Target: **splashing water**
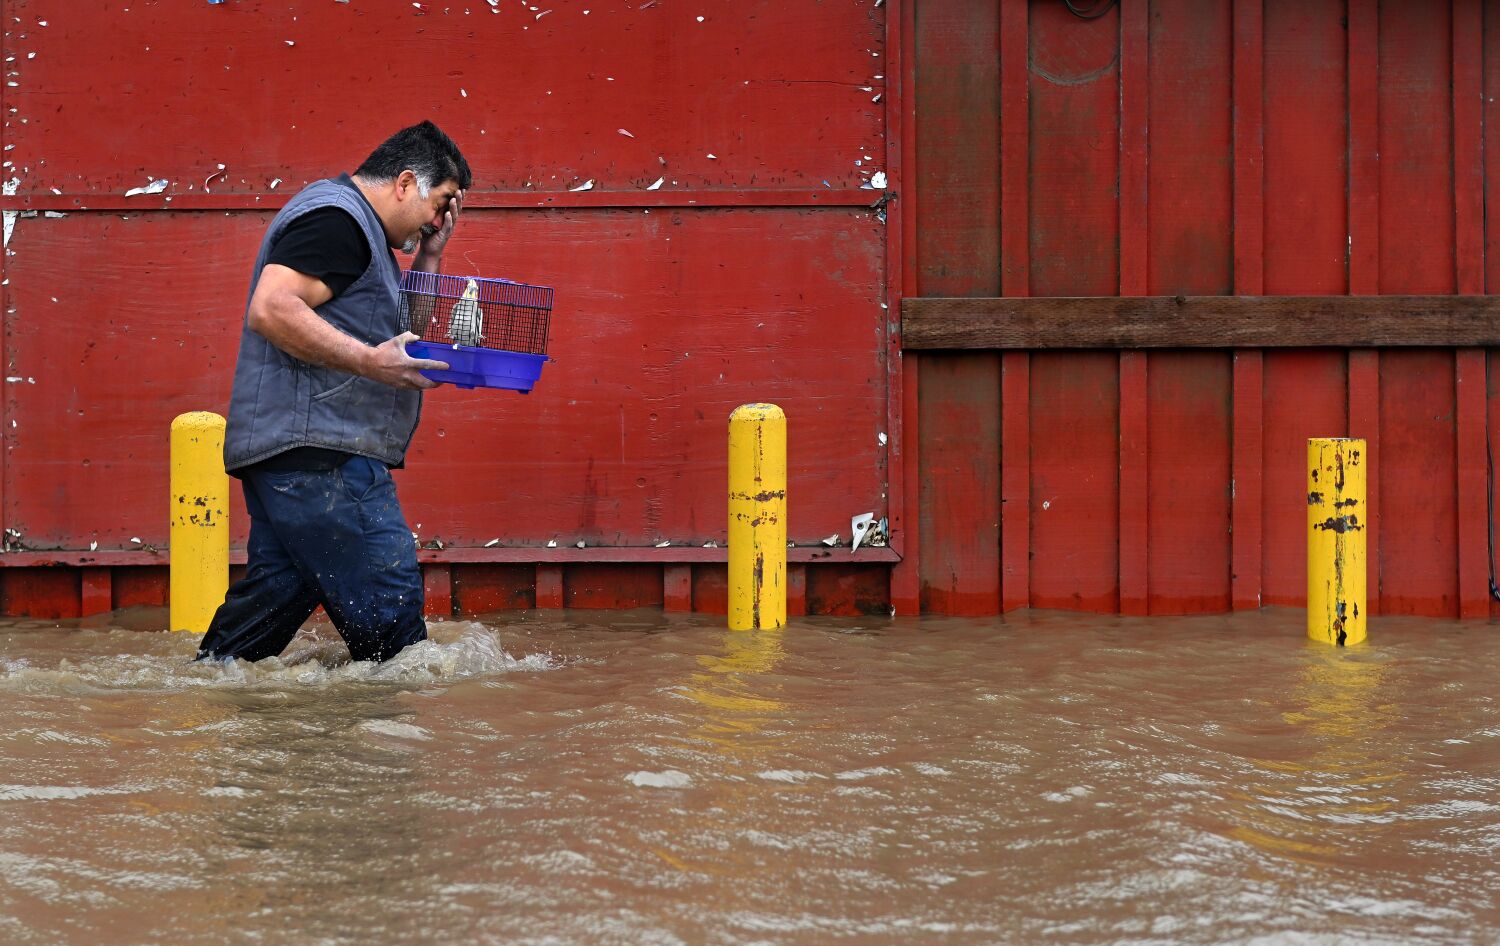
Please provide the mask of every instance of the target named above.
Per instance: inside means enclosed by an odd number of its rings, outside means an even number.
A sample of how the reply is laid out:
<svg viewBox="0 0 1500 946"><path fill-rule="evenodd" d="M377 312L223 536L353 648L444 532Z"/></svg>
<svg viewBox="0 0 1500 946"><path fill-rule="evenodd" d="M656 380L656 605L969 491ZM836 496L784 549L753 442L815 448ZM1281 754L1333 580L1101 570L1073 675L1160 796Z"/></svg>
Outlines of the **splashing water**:
<svg viewBox="0 0 1500 946"><path fill-rule="evenodd" d="M125 645L139 645L143 636L151 646L147 652L61 658L54 667L38 666L36 658L0 658L0 690L90 692L116 690L167 691L194 688L243 688L265 690L314 687L363 682L379 682L412 685L450 684L462 680L510 672L550 670L561 662L546 652L515 658L505 651L497 632L477 622L435 622L429 625L429 639L406 648L387 662L351 661L346 647L331 629L302 630L282 655L257 662L194 660L197 637L182 634L144 635L129 631L100 635Z"/></svg>

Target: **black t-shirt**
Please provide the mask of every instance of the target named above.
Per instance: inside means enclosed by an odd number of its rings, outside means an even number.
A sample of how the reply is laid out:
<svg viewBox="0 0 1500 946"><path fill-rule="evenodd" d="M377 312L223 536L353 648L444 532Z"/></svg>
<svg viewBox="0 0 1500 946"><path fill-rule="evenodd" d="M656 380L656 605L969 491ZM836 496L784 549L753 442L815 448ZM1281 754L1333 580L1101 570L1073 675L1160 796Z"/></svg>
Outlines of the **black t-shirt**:
<svg viewBox="0 0 1500 946"><path fill-rule="evenodd" d="M282 265L319 280L329 287L335 297L339 296L363 274L371 262L370 248L362 228L348 212L338 206L328 206L313 210L300 217L286 228L272 246L267 262Z"/></svg>
<svg viewBox="0 0 1500 946"><path fill-rule="evenodd" d="M337 206L328 206L309 211L287 226L271 247L267 262L282 265L319 280L329 287L335 298L344 292L364 273L371 263L371 251L362 227L348 212ZM299 447L288 450L246 468L263 471L332 470L352 455L331 449L314 447ZM358 191L357 187L348 176L339 177L339 182Z"/></svg>

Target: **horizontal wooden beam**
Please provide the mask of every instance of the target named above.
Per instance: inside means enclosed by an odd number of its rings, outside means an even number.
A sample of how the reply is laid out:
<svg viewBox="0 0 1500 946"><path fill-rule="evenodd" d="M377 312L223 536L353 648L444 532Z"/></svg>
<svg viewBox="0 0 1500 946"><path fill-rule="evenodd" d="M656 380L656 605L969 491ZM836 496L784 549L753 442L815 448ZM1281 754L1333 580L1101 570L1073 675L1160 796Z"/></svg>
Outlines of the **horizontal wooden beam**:
<svg viewBox="0 0 1500 946"><path fill-rule="evenodd" d="M426 563L501 564L553 563L563 564L612 563L670 564L675 563L727 563L727 548L690 546L668 547L566 547L556 548L530 547L448 547L443 549L423 548L418 551L419 561ZM153 549L111 551L31 550L0 553L0 567L82 566L87 567L164 566L169 564L168 551ZM866 547L853 552L849 548L814 545L787 548L787 559L793 563L833 562L838 563L896 563L901 556L891 547ZM246 564L245 551L231 549L230 564Z"/></svg>
<svg viewBox="0 0 1500 946"><path fill-rule="evenodd" d="M1500 296L1449 295L1445 296L1209 296L973 298L908 298L902 301L902 345L909 350L976 349L1078 349L1307 347L1500 346Z"/></svg>

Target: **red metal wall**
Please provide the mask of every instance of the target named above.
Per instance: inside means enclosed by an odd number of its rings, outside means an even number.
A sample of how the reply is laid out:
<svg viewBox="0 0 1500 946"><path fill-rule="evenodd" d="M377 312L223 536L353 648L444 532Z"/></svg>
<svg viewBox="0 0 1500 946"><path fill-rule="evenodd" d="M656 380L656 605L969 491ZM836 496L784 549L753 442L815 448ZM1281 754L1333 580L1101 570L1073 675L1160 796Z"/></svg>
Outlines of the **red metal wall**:
<svg viewBox="0 0 1500 946"><path fill-rule="evenodd" d="M887 255L890 237L870 178L895 171L887 153L886 112L900 103L886 79L888 10L874 1L707 3L368 2L74 3L57 0L12 0L5 5L4 169L8 238L4 270L4 450L0 511L10 542L0 568L0 609L62 615L159 597L160 572L131 566L165 562L168 423L187 409L225 410L251 260L271 213L305 182L352 168L394 128L430 116L462 145L477 176L445 268L557 286L551 364L532 395L441 389L431 395L399 489L423 544L437 608L529 603L722 607L727 414L741 402L776 401L790 416L791 526L799 603L827 611L883 599L889 548L836 558L817 542L865 511L891 516L886 457L894 447ZM154 178L171 182L161 195L123 196ZM816 579L809 563L827 559L839 566ZM84 573L38 568L44 561L84 567ZM246 521L235 497L236 546Z"/></svg>
<svg viewBox="0 0 1500 946"><path fill-rule="evenodd" d="M1484 294L1500 276L1500 256L1486 252L1500 226L1500 148L1483 146L1500 79L1500 3L1471 0L1124 0L1097 19L1075 17L1061 0L921 0L912 18L916 78L915 261L904 289L917 296L1209 294ZM917 459L905 471L920 517L917 554L898 567L892 591L899 607L974 614L1027 606L1141 613L1204 612L1305 600L1305 439L1314 436L1360 436L1371 442L1371 603L1382 613L1489 616L1485 433L1500 416L1486 350L1318 350L924 353L906 386L915 387Z"/></svg>
<svg viewBox="0 0 1500 946"><path fill-rule="evenodd" d="M480 176L449 268L542 281L559 287L553 366L531 397L445 391L433 395L401 487L426 548L430 597L439 611L537 604L723 607L723 535L724 417L736 403L774 399L791 416L793 610L988 613L1029 606L1162 614L1301 603L1304 580L1302 453L1307 436L1362 435L1371 445L1372 604L1385 613L1487 616L1486 434L1500 414L1486 350L1344 350L899 353L899 296L1484 293L1500 276L1500 254L1487 252L1500 216L1500 150L1482 144L1500 77L1500 0L1125 0L1090 20L1058 0L950 0L678 4L352 3L95 4L13 0L6 7L5 180L14 180L4 286L4 454L0 508L13 550L0 558L1 610L64 614L161 598L168 421L181 410L223 409L249 260L269 214L302 182L352 166L391 127L430 115L462 142ZM891 517L896 547L850 553L817 545L865 510ZM122 196L155 177L172 182L160 196ZM876 169L888 174L890 191L863 189Z"/></svg>

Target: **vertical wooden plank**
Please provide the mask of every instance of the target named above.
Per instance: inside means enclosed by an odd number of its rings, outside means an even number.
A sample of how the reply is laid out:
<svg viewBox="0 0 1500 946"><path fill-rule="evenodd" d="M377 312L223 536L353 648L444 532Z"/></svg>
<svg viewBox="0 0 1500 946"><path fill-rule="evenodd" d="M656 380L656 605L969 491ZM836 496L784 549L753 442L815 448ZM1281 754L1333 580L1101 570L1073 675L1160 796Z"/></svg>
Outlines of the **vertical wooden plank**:
<svg viewBox="0 0 1500 946"><path fill-rule="evenodd" d="M693 610L692 591L692 565L689 563L664 565L662 569L663 587L663 609L669 612L689 612Z"/></svg>
<svg viewBox="0 0 1500 946"><path fill-rule="evenodd" d="M1381 192L1379 149L1379 0L1347 0L1347 109L1349 166L1347 191L1349 203L1348 266L1349 293L1361 295L1379 293Z"/></svg>
<svg viewBox="0 0 1500 946"><path fill-rule="evenodd" d="M1482 222L1485 229L1484 255L1485 293L1500 292L1500 142L1485 143L1481 134L1484 204ZM1484 0L1483 9L1482 60L1483 76L1481 128L1500 128L1500 64L1500 0ZM1487 352L1487 390L1486 439L1487 465L1493 461L1495 432L1500 422L1500 382L1496 373L1500 368L1495 359L1495 350ZM1493 485L1487 482L1486 507L1487 553L1492 542L1493 524L1490 520L1490 509L1494 503ZM1500 617L1500 601L1495 600L1492 591L1489 606L1491 618ZM1487 569L1492 573L1496 565L1490 554Z"/></svg>
<svg viewBox="0 0 1500 946"><path fill-rule="evenodd" d="M1342 3L1308 3L1303 0L1264 0L1263 80L1264 84L1263 292L1274 295L1343 294L1350 291L1350 270L1375 275L1378 201L1378 181L1374 174L1374 75L1372 70L1356 97L1347 86L1354 72L1374 69L1374 61L1360 61L1366 41L1361 31L1374 28L1363 20L1359 0L1351 2L1347 33ZM1359 172L1350 179L1351 155ZM1373 282L1359 293L1377 292Z"/></svg>
<svg viewBox="0 0 1500 946"><path fill-rule="evenodd" d="M450 617L453 613L452 578L451 567L447 564L430 562L422 564L425 614L438 617Z"/></svg>
<svg viewBox="0 0 1500 946"><path fill-rule="evenodd" d="M1484 228L1483 265L1485 276L1485 293L1500 292L1500 141L1485 142L1484 129L1500 127L1500 76L1500 0L1483 0L1482 19L1482 72L1480 145L1482 150L1481 174L1483 182L1482 224Z"/></svg>
<svg viewBox="0 0 1500 946"><path fill-rule="evenodd" d="M727 615L728 606L728 573L726 564L715 563L711 564L700 564L692 566L692 596L695 613L702 614Z"/></svg>
<svg viewBox="0 0 1500 946"><path fill-rule="evenodd" d="M1149 597L1149 424L1148 355L1144 350L1119 352L1119 408L1118 527L1119 611L1127 615L1144 615L1148 613Z"/></svg>
<svg viewBox="0 0 1500 946"><path fill-rule="evenodd" d="M1008 297L1030 296L1031 97L1029 68L1030 44L1029 0L1001 0L1000 48L1001 142L1001 292ZM1030 607L1031 514L1030 357L1026 352L1007 352L1002 355L1001 436L1001 535L1002 609L1006 611Z"/></svg>
<svg viewBox="0 0 1500 946"><path fill-rule="evenodd" d="M1001 434L1002 450L1002 528L1002 610L1007 611L1029 607L1031 603L1030 560L1031 554L1031 449L1030 426L1030 356L1024 352L1005 352L1002 356Z"/></svg>
<svg viewBox="0 0 1500 946"><path fill-rule="evenodd" d="M999 46L1000 50L1000 225L1001 290L1005 296L1024 297L1030 294L1029 284L1030 154L1030 78L1028 69L1030 36L1030 0L1000 0Z"/></svg>
<svg viewBox="0 0 1500 946"><path fill-rule="evenodd" d="M1149 220L1148 189L1150 64L1148 3L1126 3L1120 10L1119 93L1120 194L1119 199L1119 295L1142 295L1148 291L1148 262ZM1119 408L1118 529L1119 609L1130 616L1147 614L1149 561L1148 353L1142 351L1119 352Z"/></svg>
<svg viewBox="0 0 1500 946"><path fill-rule="evenodd" d="M1233 114L1233 258L1234 292L1241 295L1260 295L1264 290L1264 107L1266 91L1264 80L1264 0L1232 0L1233 28L1232 62Z"/></svg>
<svg viewBox="0 0 1500 946"><path fill-rule="evenodd" d="M1264 134L1263 113L1266 93L1264 79L1264 0L1233 0L1233 92L1234 182L1233 186L1234 292L1238 295L1261 295L1264 291ZM1231 566L1231 606L1233 610L1257 609L1261 604L1262 585L1263 461L1263 354L1258 350L1238 350L1233 354Z"/></svg>
<svg viewBox="0 0 1500 946"><path fill-rule="evenodd" d="M1483 12L1479 0L1453 0L1452 60L1453 158L1457 292L1476 295L1484 292L1484 207L1482 138L1483 54ZM1487 538L1486 356L1482 349L1461 349L1455 353L1457 448L1457 507L1460 618L1477 618L1489 615L1489 560Z"/></svg>
<svg viewBox="0 0 1500 946"><path fill-rule="evenodd" d="M1495 431L1500 428L1500 350L1490 349L1486 350L1487 365L1486 388L1486 419L1487 431ZM1492 514L1494 499L1494 483L1487 483L1489 501L1486 505L1486 538L1487 550L1491 549L1496 539L1496 526ZM1489 561L1490 599L1489 606L1492 620L1500 615L1500 600L1496 600L1494 583L1500 576L1494 573L1497 566L1492 554ZM1490 463L1494 458L1494 435L1486 436L1486 446ZM1487 15L1487 24L1491 29L1497 21Z"/></svg>
<svg viewBox="0 0 1500 946"><path fill-rule="evenodd" d="M1487 464L1488 460L1487 428L1486 353L1484 349L1466 348L1456 352L1455 374L1457 410L1456 448L1459 601L1459 617L1468 619L1486 617L1490 614L1488 526Z"/></svg>
<svg viewBox="0 0 1500 946"><path fill-rule="evenodd" d="M110 612L113 608L113 592L112 569L108 567L86 567L81 570L81 615L86 616Z"/></svg>
<svg viewBox="0 0 1500 946"><path fill-rule="evenodd" d="M1119 467L1119 357L1112 351L1046 352L1032 354L1030 367L1032 482L1031 507L1034 557L1030 579L1032 606L1110 613L1119 609L1118 490L1110 474Z"/></svg>
<svg viewBox="0 0 1500 946"><path fill-rule="evenodd" d="M900 484L900 497L892 496L889 510L893 547L903 558L892 568L891 583L892 606L899 614L920 614L920 527L917 497L920 484L920 432L918 428L919 392L919 355L901 352L899 335L899 299L888 298L888 319L898 328L888 356L893 366L889 396L895 415L890 423L889 481ZM888 82L896 78L898 108L887 98L887 148L896 143L902 163L902 177L915 180L917 146L915 130L916 47L915 2L901 0L895 11L888 9L887 17L900 23L901 69L887 71ZM888 216L887 225L899 230L902 252L898 276L900 296L917 292L918 222L921 196L916 185L898 190L895 221ZM900 123L900 135L890 125L893 120Z"/></svg>
<svg viewBox="0 0 1500 946"><path fill-rule="evenodd" d="M996 614L1000 609L1000 464L999 453L1000 355L989 352L923 358L918 424L922 432L923 475L918 496L924 531L921 547L921 611L960 615Z"/></svg>
<svg viewBox="0 0 1500 946"><path fill-rule="evenodd" d="M1380 29L1378 0L1348 0L1348 45L1347 68L1349 157L1348 278L1350 294L1378 294L1381 290L1381 184L1379 154L1379 49ZM1383 610L1384 557L1381 547L1380 519L1383 509L1380 399L1380 351L1372 349L1351 350L1348 357L1348 435L1366 439L1370 465L1367 471L1367 504L1368 606L1371 616Z"/></svg>
<svg viewBox="0 0 1500 946"><path fill-rule="evenodd" d="M808 566L804 564L794 563L788 566L787 608L788 616L803 616L807 614L807 608ZM892 607L896 606L892 601ZM894 585L894 574L892 580Z"/></svg>
<svg viewBox="0 0 1500 946"><path fill-rule="evenodd" d="M977 7L963 0L933 0L921 9L916 47L923 76L917 95L920 208L918 227L918 285L923 296L994 296L1000 291L1000 194L994 161L1001 142L999 37L1001 12L996 4ZM1000 606L999 357L991 352L924 355L920 362L918 424L922 473L917 498L919 513L920 608L925 611L972 615L997 613Z"/></svg>
<svg viewBox="0 0 1500 946"><path fill-rule="evenodd" d="M590 609L627 609L645 607L660 607L664 605L661 566L655 564L625 563L574 563L566 567L563 579L566 607Z"/></svg>
<svg viewBox="0 0 1500 946"><path fill-rule="evenodd" d="M1234 353L1233 374L1232 518L1231 523L1232 557L1231 608L1236 611L1257 609L1262 606L1264 515L1264 357L1260 350L1238 350Z"/></svg>
<svg viewBox="0 0 1500 946"><path fill-rule="evenodd" d="M563 609L566 605L563 576L564 566L557 564L537 564L535 569L536 605L537 609Z"/></svg>

